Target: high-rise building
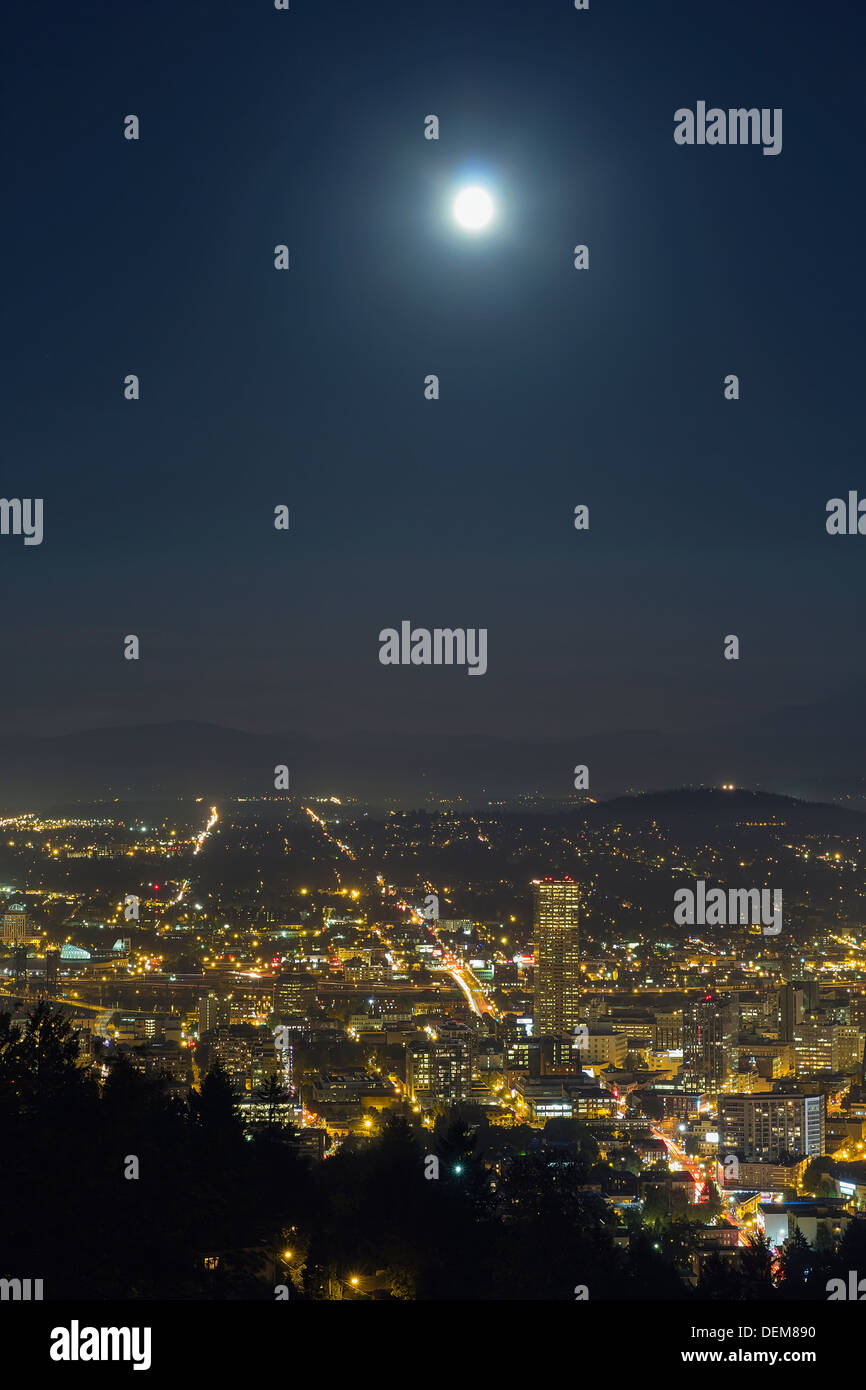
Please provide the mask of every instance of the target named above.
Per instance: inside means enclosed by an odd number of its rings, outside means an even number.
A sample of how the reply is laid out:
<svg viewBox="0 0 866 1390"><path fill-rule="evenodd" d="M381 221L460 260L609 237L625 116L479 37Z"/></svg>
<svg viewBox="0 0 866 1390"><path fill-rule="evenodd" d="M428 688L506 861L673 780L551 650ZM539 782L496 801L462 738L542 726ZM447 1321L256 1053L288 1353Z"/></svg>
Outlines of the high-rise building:
<svg viewBox="0 0 866 1390"><path fill-rule="evenodd" d="M534 932L536 961L535 970L534 1031L538 1035L573 1036L579 1022L580 968L579 910L581 887L571 879L558 881L546 880L535 882L535 909Z"/></svg>
<svg viewBox="0 0 866 1390"><path fill-rule="evenodd" d="M420 1103L432 1103L438 1101L452 1103L469 1098L471 1092L473 1051L471 1039L461 1041L413 1042L406 1045L406 1085L409 1098Z"/></svg>
<svg viewBox="0 0 866 1390"><path fill-rule="evenodd" d="M849 1001L849 1019L851 1024L859 1027L862 1032L866 1033L866 994L853 996Z"/></svg>
<svg viewBox="0 0 866 1390"><path fill-rule="evenodd" d="M687 1005L683 1012L683 1065L685 1090L696 1088L710 1094L716 1094L722 1090L728 1078L738 1070L738 1022L736 1005L727 997L709 993Z"/></svg>
<svg viewBox="0 0 866 1390"><path fill-rule="evenodd" d="M310 971L296 969L282 971L275 981L273 988L273 1011L279 1018L303 1019L316 997L317 982L315 977Z"/></svg>
<svg viewBox="0 0 866 1390"><path fill-rule="evenodd" d="M582 1061L590 1065L602 1065L623 1068L628 1054L628 1038L624 1033L616 1031L611 1027L598 1026L590 1031L585 1041L585 1046L578 1054Z"/></svg>
<svg viewBox="0 0 866 1390"><path fill-rule="evenodd" d="M859 1073L863 1054L864 1038L858 1026L829 1021L819 1014L812 1014L808 1021L793 1025L793 1045L797 1074L806 1075L823 1070L848 1074Z"/></svg>
<svg viewBox="0 0 866 1390"><path fill-rule="evenodd" d="M510 1038L504 1044L504 1066L507 1071L524 1072L533 1077L568 1074L576 1075L582 1070L581 1063L585 1058L585 1052L576 1048L574 1037L542 1037L522 1035Z"/></svg>
<svg viewBox="0 0 866 1390"><path fill-rule="evenodd" d="M269 1035L261 1041L254 1043L251 1049L250 1066L251 1089L255 1092L266 1090L271 1077L275 1077L282 1088L289 1089L291 1078L291 1047L278 1052L275 1046L273 1036Z"/></svg>
<svg viewBox="0 0 866 1390"><path fill-rule="evenodd" d="M267 1030L247 1024L220 1026L216 1031L213 1047L213 1056L219 1060L236 1092L243 1093L265 1088L269 1076L277 1073L280 1068L274 1041Z"/></svg>
<svg viewBox="0 0 866 1390"><path fill-rule="evenodd" d="M49 993L59 987L59 975L60 953L59 949L49 949L46 953L46 963L45 970L46 988Z"/></svg>
<svg viewBox="0 0 866 1390"><path fill-rule="evenodd" d="M0 919L0 937L3 943L14 947L23 945L28 940L29 924L27 911L23 904L15 903L9 906Z"/></svg>
<svg viewBox="0 0 866 1390"><path fill-rule="evenodd" d="M27 990L27 978L28 974L27 963L28 952L26 945L16 946L13 955L13 974L15 989L23 991Z"/></svg>
<svg viewBox="0 0 866 1390"><path fill-rule="evenodd" d="M799 979L786 984L778 991L779 1029L780 1041L793 1042L794 1027L806 1021L808 1014L817 1010L819 1006L818 986L816 981Z"/></svg>
<svg viewBox="0 0 866 1390"><path fill-rule="evenodd" d="M230 1019L230 1005L227 998L212 991L199 996L198 1005L198 1027L199 1037L220 1027L228 1026Z"/></svg>
<svg viewBox="0 0 866 1390"><path fill-rule="evenodd" d="M655 1046L657 1051L674 1051L681 1050L683 1046L683 1013L681 1009L670 1011L659 1011L655 1017Z"/></svg>
<svg viewBox="0 0 866 1390"><path fill-rule="evenodd" d="M826 1102L824 1095L773 1092L748 1095L724 1095L719 1098L719 1156L734 1153L749 1162L777 1162L781 1159L821 1155L824 1148Z"/></svg>

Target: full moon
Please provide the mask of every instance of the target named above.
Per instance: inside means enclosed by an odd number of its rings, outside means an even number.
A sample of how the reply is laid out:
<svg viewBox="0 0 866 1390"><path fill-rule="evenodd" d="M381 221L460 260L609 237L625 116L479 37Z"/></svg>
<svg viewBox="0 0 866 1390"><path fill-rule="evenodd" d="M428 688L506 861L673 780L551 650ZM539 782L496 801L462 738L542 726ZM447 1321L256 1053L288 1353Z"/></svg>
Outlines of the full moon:
<svg viewBox="0 0 866 1390"><path fill-rule="evenodd" d="M487 190L480 186L475 185L462 189L456 198L453 207L454 216L459 225L468 230L474 231L483 229L491 220L493 213L493 202Z"/></svg>

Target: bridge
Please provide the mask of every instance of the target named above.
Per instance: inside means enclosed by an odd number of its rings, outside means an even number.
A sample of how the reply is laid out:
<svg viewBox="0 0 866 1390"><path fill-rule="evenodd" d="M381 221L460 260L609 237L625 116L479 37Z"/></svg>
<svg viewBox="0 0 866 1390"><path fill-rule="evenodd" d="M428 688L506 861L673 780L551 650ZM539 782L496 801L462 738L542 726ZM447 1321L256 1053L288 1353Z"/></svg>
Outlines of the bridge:
<svg viewBox="0 0 866 1390"><path fill-rule="evenodd" d="M0 1002L7 1000L33 1007L42 1002L48 1003L57 1008L75 1013L86 1012L94 1013L100 1016L97 1025L97 1031L104 1031L113 1013L118 1011L114 1008L107 1008L103 1005L93 1004L63 996L49 995L43 992L29 989L16 990L0 984Z"/></svg>

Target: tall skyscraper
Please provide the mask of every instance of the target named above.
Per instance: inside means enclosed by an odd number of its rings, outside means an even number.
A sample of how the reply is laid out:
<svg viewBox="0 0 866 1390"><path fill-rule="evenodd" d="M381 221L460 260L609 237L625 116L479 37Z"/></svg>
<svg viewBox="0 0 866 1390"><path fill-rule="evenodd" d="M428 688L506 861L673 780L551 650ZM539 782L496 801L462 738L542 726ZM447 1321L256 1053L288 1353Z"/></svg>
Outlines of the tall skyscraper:
<svg viewBox="0 0 866 1390"><path fill-rule="evenodd" d="M793 1041L795 1028L808 1020L808 1015L818 1009L819 1002L817 981L798 979L782 986L777 995L779 1014L779 1035L781 1040L787 1042Z"/></svg>
<svg viewBox="0 0 866 1390"><path fill-rule="evenodd" d="M29 919L26 909L23 904L15 903L10 905L0 918L0 939L5 944L15 947L22 945L27 941L29 932Z"/></svg>
<svg viewBox="0 0 866 1390"><path fill-rule="evenodd" d="M729 998L708 994L702 998L687 1005L683 1012L683 1056L684 1082L686 1089L694 1088L716 1095L723 1087L728 1077L738 1070L738 1019L736 1006Z"/></svg>
<svg viewBox="0 0 866 1390"><path fill-rule="evenodd" d="M230 1007L228 999L212 991L206 994L200 994L198 1002L198 1029L200 1038L205 1032L213 1032L218 1028L230 1024Z"/></svg>
<svg viewBox="0 0 866 1390"><path fill-rule="evenodd" d="M569 879L535 881L535 920L534 933L536 952L534 1018L535 1035L572 1036L579 1022L580 964L579 913L581 890L578 884Z"/></svg>

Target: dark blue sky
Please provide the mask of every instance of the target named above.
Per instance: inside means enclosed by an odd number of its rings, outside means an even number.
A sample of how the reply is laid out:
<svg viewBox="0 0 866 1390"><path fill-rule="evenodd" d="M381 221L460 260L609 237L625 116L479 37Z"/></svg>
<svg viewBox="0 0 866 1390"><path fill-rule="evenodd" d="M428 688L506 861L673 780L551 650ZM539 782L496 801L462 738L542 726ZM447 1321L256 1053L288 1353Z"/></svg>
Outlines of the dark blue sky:
<svg viewBox="0 0 866 1390"><path fill-rule="evenodd" d="M205 719L254 730L500 733L527 736L652 728L697 730L828 697L864 680L864 538L826 536L825 501L866 485L863 457L863 7L857 4L594 0L586 14L562 0L331 4L300 0L279 14L266 1L106 3L20 7L7 26L4 124L7 161L3 495L45 498L45 543L0 536L5 668L0 688L0 729L45 732L164 719ZM421 626L487 627L489 673L380 667L377 632L406 618ZM784 108L783 153L772 159L756 148L680 148L673 141L673 111L697 103ZM500 211L492 234L470 239L447 220L447 199L464 180L490 182ZM142 661L122 660L123 634L141 635ZM741 662L722 660L724 634L741 636ZM126 373L141 375L142 400L122 400ZM572 246L590 245L590 272L572 269ZM291 532L273 531L273 506L291 507ZM590 532L573 531L573 507L590 505ZM726 373L739 373L741 401L722 399ZM273 270L273 246L290 246L291 271ZM440 375L441 400L423 400L424 375ZM123 117L140 116L141 141L123 140ZM422 139L426 114L440 116L440 141Z"/></svg>

